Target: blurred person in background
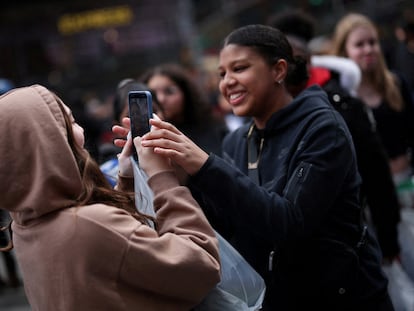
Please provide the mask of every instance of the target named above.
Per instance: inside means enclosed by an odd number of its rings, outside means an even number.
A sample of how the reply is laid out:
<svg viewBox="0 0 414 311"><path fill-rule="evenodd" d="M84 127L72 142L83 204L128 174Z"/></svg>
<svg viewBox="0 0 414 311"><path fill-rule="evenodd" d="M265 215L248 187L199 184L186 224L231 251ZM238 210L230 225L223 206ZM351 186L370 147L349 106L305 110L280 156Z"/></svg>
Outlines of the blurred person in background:
<svg viewBox="0 0 414 311"><path fill-rule="evenodd" d="M102 103L95 92L77 89L73 89L68 95L67 100L70 104L74 116L79 123L84 129L86 138L85 147L94 159L99 163L106 160L101 158L100 150L102 143L102 137L105 133L105 129L110 118L108 110L105 104Z"/></svg>
<svg viewBox="0 0 414 311"><path fill-rule="evenodd" d="M142 83L130 78L126 78L121 80L117 85L113 102L113 119L112 126L121 125L124 118L129 116L128 99L128 93L131 91L143 91L148 90L148 87ZM102 171L112 186L116 185L118 176L119 166L118 156L122 149L114 145L112 141L118 137L112 137L110 142L105 144L101 145L100 150L101 157L106 160L100 165ZM153 112L157 114L161 119L163 116L154 93L152 97Z"/></svg>
<svg viewBox="0 0 414 311"><path fill-rule="evenodd" d="M362 73L362 79L357 91L357 96L372 110L375 120L377 130L388 155L391 171L394 181L397 186L411 177L413 173L414 159L412 155L414 146L414 107L409 86L401 74L388 68L380 46L379 33L375 24L366 15L355 13L349 13L341 18L336 24L332 40L332 53L339 56L348 57L357 63Z"/></svg>
<svg viewBox="0 0 414 311"><path fill-rule="evenodd" d="M173 63L169 63L156 66L147 70L138 80L147 85L155 94L159 104L163 112L163 120L167 121L173 124L198 144L206 152L212 152L219 155L221 154L221 143L228 130L223 120L215 118L213 112L213 108L203 91L190 75L188 71L181 65Z"/></svg>
<svg viewBox="0 0 414 311"><path fill-rule="evenodd" d="M389 65L392 69L397 71L401 73L407 81L411 91L412 99L414 102L414 17L410 19L406 18L395 28L395 33L397 40L397 44L393 45L392 58Z"/></svg>
<svg viewBox="0 0 414 311"><path fill-rule="evenodd" d="M357 63L347 58L332 55L322 56L312 56L308 48L308 43L313 36L314 22L312 17L302 12L294 11L287 11L282 14L273 15L270 19L270 25L279 29L285 33L293 49L295 55L299 55L305 58L308 64L309 79L304 84L289 87L291 94L297 96L303 89L317 83L327 92L330 103L343 117L351 133L356 153L359 172L362 178L361 195L361 201L367 221L372 225L380 244L384 263L389 263L400 256L400 246L398 240L398 225L400 221L400 205L390 170L387 154L373 123L371 110L360 99L355 96L359 85L361 73Z"/></svg>

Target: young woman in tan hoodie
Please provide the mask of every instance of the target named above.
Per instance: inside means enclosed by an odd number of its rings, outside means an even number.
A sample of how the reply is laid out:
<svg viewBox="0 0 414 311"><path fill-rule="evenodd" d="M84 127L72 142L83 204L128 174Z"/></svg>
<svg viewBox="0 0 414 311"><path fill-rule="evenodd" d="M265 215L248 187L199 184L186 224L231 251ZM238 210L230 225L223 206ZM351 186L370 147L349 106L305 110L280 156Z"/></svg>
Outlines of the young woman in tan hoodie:
<svg viewBox="0 0 414 311"><path fill-rule="evenodd" d="M0 163L0 178L1 182L0 207L10 212L12 219L13 242L28 299L33 311L98 310L189 310L195 305L219 282L220 274L218 244L213 230L187 188L180 185L169 161L153 153L151 148L139 147L139 137L135 140L142 167L149 177L148 183L154 193L154 206L156 213L156 230L147 225L149 217L138 212L135 208L133 197L133 173L130 161L132 141L128 141L120 156L120 176L117 190L113 189L83 146L84 141L83 130L74 120L70 110L53 92L40 85L15 89L0 97L0 121L2 156Z"/></svg>

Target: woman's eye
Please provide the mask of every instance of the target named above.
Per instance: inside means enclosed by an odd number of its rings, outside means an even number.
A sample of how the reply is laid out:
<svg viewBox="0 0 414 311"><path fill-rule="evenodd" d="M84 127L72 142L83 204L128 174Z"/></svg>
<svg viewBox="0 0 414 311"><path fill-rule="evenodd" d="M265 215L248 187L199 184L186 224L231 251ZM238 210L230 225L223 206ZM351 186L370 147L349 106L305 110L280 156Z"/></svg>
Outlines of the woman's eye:
<svg viewBox="0 0 414 311"><path fill-rule="evenodd" d="M239 72L245 69L247 67L245 66L238 66L234 68L235 73L236 72Z"/></svg>
<svg viewBox="0 0 414 311"><path fill-rule="evenodd" d="M354 45L357 47L362 47L363 46L363 42L358 42Z"/></svg>

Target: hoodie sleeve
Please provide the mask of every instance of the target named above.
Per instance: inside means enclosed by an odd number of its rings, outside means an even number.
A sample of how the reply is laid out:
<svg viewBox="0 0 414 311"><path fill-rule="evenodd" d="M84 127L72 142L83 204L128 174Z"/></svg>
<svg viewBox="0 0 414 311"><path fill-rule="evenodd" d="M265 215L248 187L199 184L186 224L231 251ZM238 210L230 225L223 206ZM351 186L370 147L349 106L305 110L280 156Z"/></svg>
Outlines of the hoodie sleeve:
<svg viewBox="0 0 414 311"><path fill-rule="evenodd" d="M199 303L220 280L220 268L218 242L215 233L187 187L180 186L173 172L163 172L150 177L149 183L154 193L154 202L157 221L156 230L138 221L124 210L106 205L98 204L77 209L77 216L87 220L87 225L81 226L82 221L77 221L86 233L77 239L83 241L84 252L97 259L92 269L102 275L116 273L115 277L119 286L128 288L137 295L144 295L147 300L158 299L179 302L189 308ZM102 262L99 258L112 258ZM79 227L76 232L81 232Z"/></svg>
<svg viewBox="0 0 414 311"><path fill-rule="evenodd" d="M215 234L199 206L193 198L187 188L179 185L172 172L163 172L151 177L148 182L154 193L154 204L157 216L157 232L144 225L137 225L135 230L131 233L128 243L128 247L120 273L120 277L133 286L143 288L155 294L165 295L195 304L199 302L220 280L220 270L218 244Z"/></svg>

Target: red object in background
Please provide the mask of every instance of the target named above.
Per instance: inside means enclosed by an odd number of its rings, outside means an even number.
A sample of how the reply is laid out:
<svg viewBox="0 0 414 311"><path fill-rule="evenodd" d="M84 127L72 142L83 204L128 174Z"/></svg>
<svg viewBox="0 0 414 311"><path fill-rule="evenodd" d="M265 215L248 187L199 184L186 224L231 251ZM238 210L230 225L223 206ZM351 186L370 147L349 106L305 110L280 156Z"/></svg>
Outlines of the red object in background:
<svg viewBox="0 0 414 311"><path fill-rule="evenodd" d="M329 70L321 67L312 67L310 70L310 75L309 79L307 83L307 87L311 85L316 84L320 86L322 86L331 79L331 74Z"/></svg>

